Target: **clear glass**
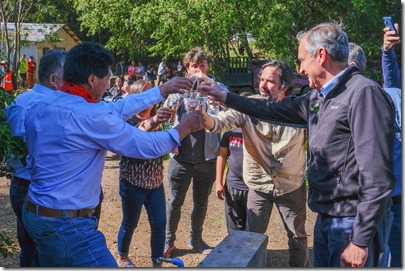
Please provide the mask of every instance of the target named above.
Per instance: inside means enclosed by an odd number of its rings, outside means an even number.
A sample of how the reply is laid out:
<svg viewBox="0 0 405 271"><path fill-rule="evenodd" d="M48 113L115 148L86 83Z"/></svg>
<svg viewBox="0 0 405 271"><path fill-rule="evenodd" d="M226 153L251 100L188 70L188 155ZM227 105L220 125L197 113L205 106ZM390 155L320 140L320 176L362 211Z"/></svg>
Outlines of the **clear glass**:
<svg viewBox="0 0 405 271"><path fill-rule="evenodd" d="M207 113L211 115L217 115L220 110L220 105L219 103L215 101L212 101L208 103L207 109Z"/></svg>
<svg viewBox="0 0 405 271"><path fill-rule="evenodd" d="M197 97L197 93L194 91L192 91L190 97L186 98L184 98L185 111L190 112L195 111L198 107L200 103L200 102Z"/></svg>
<svg viewBox="0 0 405 271"><path fill-rule="evenodd" d="M167 101L167 105L166 107L171 111L171 115L170 119L166 122L165 123L166 126L171 126L171 128L174 124L175 118L177 112L178 106L178 100L173 98L171 98L169 97Z"/></svg>

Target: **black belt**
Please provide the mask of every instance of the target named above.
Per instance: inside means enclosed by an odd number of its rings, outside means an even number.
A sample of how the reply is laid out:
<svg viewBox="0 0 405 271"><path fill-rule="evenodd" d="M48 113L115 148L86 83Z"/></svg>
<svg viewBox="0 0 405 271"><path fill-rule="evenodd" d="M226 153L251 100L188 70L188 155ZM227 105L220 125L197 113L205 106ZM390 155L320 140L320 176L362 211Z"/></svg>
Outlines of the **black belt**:
<svg viewBox="0 0 405 271"><path fill-rule="evenodd" d="M396 196L392 197L393 204L396 204L401 203L401 195Z"/></svg>
<svg viewBox="0 0 405 271"><path fill-rule="evenodd" d="M91 216L94 212L94 209L69 210L63 210L48 208L43 206L37 205L31 201L32 200L27 199L27 209L31 212L35 214L37 213L37 207L38 209L38 215L46 217L55 218L67 218L82 217L87 218ZM65 212L65 217L64 215Z"/></svg>
<svg viewBox="0 0 405 271"><path fill-rule="evenodd" d="M14 181L20 184L25 186L29 186L31 183L31 181L21 178L14 176L12 177L12 181Z"/></svg>

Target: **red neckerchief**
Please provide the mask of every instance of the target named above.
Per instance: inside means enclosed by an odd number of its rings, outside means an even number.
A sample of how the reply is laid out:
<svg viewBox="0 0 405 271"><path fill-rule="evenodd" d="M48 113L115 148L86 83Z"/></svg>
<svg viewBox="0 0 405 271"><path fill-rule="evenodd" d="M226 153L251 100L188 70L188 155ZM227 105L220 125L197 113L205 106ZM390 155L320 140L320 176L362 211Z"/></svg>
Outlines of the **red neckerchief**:
<svg viewBox="0 0 405 271"><path fill-rule="evenodd" d="M74 83L68 82L65 81L63 85L60 89L62 91L66 93L82 97L83 98L90 103L96 103L96 101L86 89L79 85Z"/></svg>

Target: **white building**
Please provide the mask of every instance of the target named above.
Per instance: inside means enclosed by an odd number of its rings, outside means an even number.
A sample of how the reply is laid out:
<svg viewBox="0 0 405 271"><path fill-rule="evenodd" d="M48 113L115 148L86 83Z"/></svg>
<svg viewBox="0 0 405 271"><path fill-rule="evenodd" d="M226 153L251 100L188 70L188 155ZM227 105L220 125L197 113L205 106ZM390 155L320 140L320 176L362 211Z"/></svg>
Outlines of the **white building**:
<svg viewBox="0 0 405 271"><path fill-rule="evenodd" d="M67 51L79 43L81 43L81 41L69 27L65 24L53 24L31 23L22 23L21 30L21 42L20 55L25 54L27 61L31 55L37 64L37 68L42 57L48 49L61 49ZM7 28L10 36L15 31L15 27L14 23L7 23ZM17 60L21 57L18 55ZM35 78L38 78L37 73ZM12 60L12 53L10 61Z"/></svg>

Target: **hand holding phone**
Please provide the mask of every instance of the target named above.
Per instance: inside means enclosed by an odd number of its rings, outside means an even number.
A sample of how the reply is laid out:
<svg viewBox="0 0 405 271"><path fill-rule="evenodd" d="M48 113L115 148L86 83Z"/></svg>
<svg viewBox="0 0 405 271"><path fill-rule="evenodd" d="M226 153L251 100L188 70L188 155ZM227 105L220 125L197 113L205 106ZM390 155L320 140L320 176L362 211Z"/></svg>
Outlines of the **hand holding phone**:
<svg viewBox="0 0 405 271"><path fill-rule="evenodd" d="M395 35L399 36L398 35L398 33L395 27L391 16L384 16L383 18L385 26L390 28L390 31L395 31Z"/></svg>

